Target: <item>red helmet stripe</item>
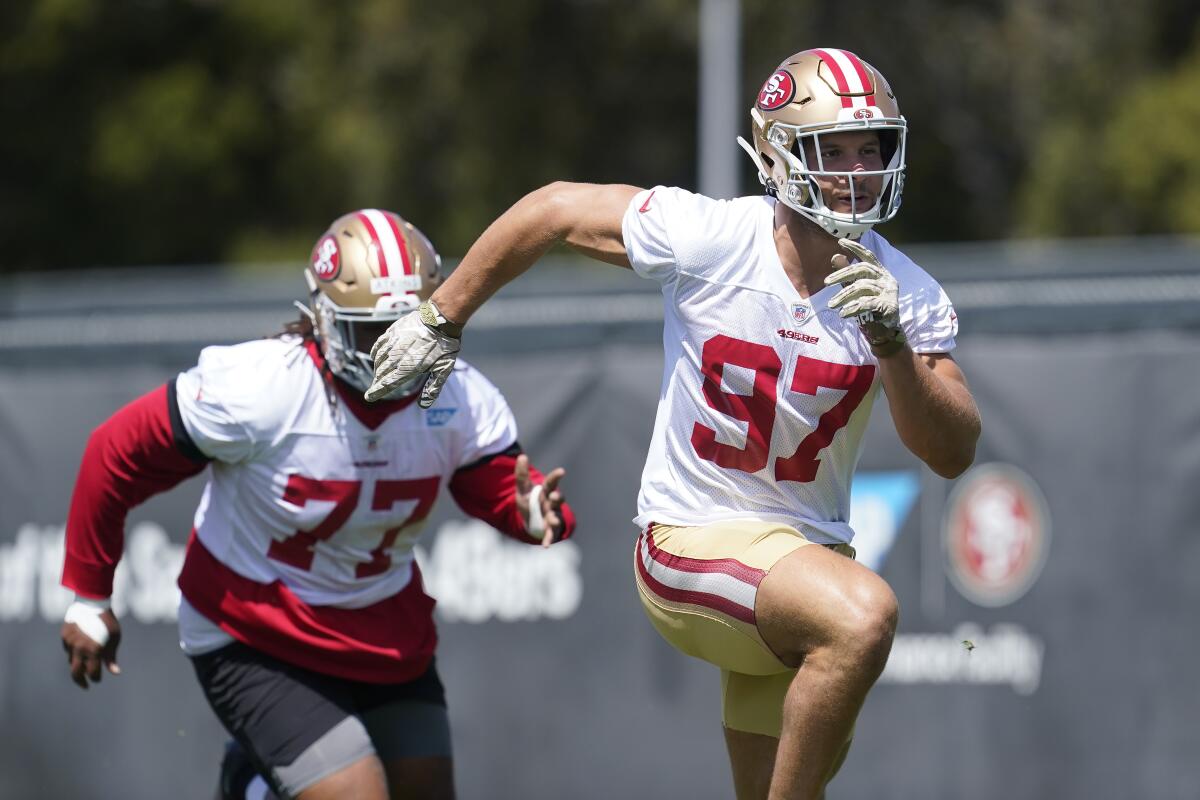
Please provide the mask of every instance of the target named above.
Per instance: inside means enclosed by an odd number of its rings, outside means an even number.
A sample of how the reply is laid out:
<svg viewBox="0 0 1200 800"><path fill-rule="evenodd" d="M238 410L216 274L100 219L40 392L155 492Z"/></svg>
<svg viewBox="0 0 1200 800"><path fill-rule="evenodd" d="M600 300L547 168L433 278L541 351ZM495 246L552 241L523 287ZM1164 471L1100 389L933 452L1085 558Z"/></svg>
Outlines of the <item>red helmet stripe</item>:
<svg viewBox="0 0 1200 800"><path fill-rule="evenodd" d="M816 49L814 51L829 70L834 79L844 108L853 107L856 96L861 97L865 95L865 105L875 105L875 100L870 75L859 58L848 51L836 49Z"/></svg>
<svg viewBox="0 0 1200 800"><path fill-rule="evenodd" d="M848 82L845 74L831 53L823 49L813 50L830 71L837 86L838 93L842 95L841 100L843 107L848 108L852 106L852 101L848 94L850 90Z"/></svg>
<svg viewBox="0 0 1200 800"><path fill-rule="evenodd" d="M385 250L380 240L378 232L367 211L358 211L356 216L364 225L371 238L371 242L377 252L378 256L381 277L387 277L389 273Z"/></svg>
<svg viewBox="0 0 1200 800"><path fill-rule="evenodd" d="M409 256L406 237L403 234L397 222L397 216L386 212L383 217L385 217L398 245L403 265L403 270L405 275L413 275L413 268Z"/></svg>
<svg viewBox="0 0 1200 800"><path fill-rule="evenodd" d="M848 51L841 51L851 63L859 78L863 92L872 92L866 96L866 103L869 105L876 105L874 93L872 90L873 86L870 74L861 59L854 54Z"/></svg>

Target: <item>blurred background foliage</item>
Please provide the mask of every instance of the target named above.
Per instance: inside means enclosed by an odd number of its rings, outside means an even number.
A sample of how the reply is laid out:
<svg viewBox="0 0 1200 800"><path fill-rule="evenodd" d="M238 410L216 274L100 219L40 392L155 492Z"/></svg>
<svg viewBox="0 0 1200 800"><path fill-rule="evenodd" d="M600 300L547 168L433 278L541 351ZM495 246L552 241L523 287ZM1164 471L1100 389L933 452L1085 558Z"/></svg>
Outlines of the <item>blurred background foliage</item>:
<svg viewBox="0 0 1200 800"><path fill-rule="evenodd" d="M299 261L328 222L351 207L380 206L398 211L427 232L445 255L459 256L488 222L525 192L555 179L696 186L697 0L519 0L459 2L408 0L8 0L0 5L0 164L0 270L221 261ZM854 49L888 75L912 128L905 210L885 232L898 241L951 241L1028 236L1077 236L1200 232L1200 43L1195 0L1023 0L984 3L920 0L865 6L801 0L743 0L742 91L747 110L762 81L785 55L815 45ZM744 190L759 191L746 160Z"/></svg>

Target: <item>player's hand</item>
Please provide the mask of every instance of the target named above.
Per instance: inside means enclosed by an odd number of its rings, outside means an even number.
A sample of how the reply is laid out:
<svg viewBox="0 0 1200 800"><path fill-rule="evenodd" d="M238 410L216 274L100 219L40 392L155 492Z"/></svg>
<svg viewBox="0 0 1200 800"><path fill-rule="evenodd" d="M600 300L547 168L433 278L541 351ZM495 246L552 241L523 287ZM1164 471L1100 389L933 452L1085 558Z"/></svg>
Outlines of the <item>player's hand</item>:
<svg viewBox="0 0 1200 800"><path fill-rule="evenodd" d="M536 485L531 482L528 456L522 454L517 457L514 473L516 481L516 501L518 509L526 523L526 529L531 538L547 547L561 539L564 523L561 509L565 498L558 486L565 473L563 468L556 468L545 476L544 483Z"/></svg>
<svg viewBox="0 0 1200 800"><path fill-rule="evenodd" d="M451 373L461 344L461 339L432 328L422 320L422 308L406 315L392 324L376 342L371 352L375 368L374 381L365 394L365 400L374 401L385 399L395 390L421 374L429 373L421 390L418 403L421 408L428 408L433 404Z"/></svg>
<svg viewBox="0 0 1200 800"><path fill-rule="evenodd" d="M851 239L839 239L839 246L859 260L851 265L846 255L838 254L832 257L831 263L834 270L825 280L826 285L842 284L843 288L829 302L829 306L838 310L843 318L856 317L869 343L877 351L895 352L906 341L899 319L899 284L870 249Z"/></svg>
<svg viewBox="0 0 1200 800"><path fill-rule="evenodd" d="M102 675L102 666L115 675L121 673L115 657L121 638L121 629L118 621L111 609L95 603L77 599L68 609L60 632L63 648L66 653L72 680L85 691L90 683L99 683Z"/></svg>

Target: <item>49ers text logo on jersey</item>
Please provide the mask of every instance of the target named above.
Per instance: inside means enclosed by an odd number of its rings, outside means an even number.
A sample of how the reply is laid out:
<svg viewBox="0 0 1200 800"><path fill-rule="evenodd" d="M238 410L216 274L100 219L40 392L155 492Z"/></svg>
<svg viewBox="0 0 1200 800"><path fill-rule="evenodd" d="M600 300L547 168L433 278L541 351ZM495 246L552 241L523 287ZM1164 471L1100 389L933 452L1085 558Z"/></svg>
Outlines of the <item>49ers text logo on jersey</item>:
<svg viewBox="0 0 1200 800"><path fill-rule="evenodd" d="M765 83L759 93L757 103L759 108L769 111L775 110L789 103L795 95L795 84L794 80L789 72L781 69L776 71Z"/></svg>
<svg viewBox="0 0 1200 800"><path fill-rule="evenodd" d="M317 278L323 281L330 281L336 278L340 271L340 259L336 239L332 234L327 234L318 241L313 250L310 263Z"/></svg>

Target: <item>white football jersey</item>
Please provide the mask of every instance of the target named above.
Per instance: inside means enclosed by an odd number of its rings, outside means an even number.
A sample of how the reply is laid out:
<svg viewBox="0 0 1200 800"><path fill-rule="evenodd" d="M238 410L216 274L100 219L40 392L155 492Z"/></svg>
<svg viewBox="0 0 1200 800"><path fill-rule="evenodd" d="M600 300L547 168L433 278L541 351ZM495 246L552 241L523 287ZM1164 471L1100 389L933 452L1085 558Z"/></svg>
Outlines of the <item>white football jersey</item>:
<svg viewBox="0 0 1200 800"><path fill-rule="evenodd" d="M182 421L199 451L213 459L210 476L194 519L195 534L214 557L241 576L266 584L281 580L299 600L309 605L363 608L399 592L410 581L414 542L439 492L457 469L510 447L516 440L516 422L502 395L482 374L460 359L435 406L425 411L414 403L389 415L375 430L364 425L341 402L331 405L320 371L298 339L266 339L203 350L197 366L179 375L175 384Z"/></svg>
<svg viewBox="0 0 1200 800"><path fill-rule="evenodd" d="M663 379L655 426L644 470L635 524L700 525L723 519L755 518L795 525L817 543L849 542L854 534L848 524L850 488L863 436L880 383L878 364L854 319L844 319L826 304L841 287L830 287L803 299L783 271L773 240L774 199L765 196L718 200L661 185L636 195L623 218L624 244L635 272L661 283L665 308ZM901 322L911 347L917 353L948 352L954 348L958 321L947 295L933 278L873 231L860 239L898 279Z"/></svg>

